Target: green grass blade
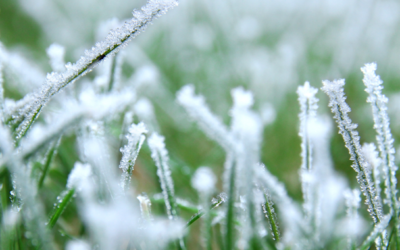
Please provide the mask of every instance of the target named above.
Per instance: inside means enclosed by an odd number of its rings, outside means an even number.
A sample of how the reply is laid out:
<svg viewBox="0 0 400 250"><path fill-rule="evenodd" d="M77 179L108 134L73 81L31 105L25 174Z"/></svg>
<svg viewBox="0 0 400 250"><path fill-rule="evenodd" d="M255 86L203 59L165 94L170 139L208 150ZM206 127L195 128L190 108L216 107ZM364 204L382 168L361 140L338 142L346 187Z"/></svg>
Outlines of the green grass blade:
<svg viewBox="0 0 400 250"><path fill-rule="evenodd" d="M235 181L236 169L235 164L233 164L230 169L228 198L227 205L226 221L225 242L225 249L228 250L234 249L235 243L234 239L235 235L234 236L235 230L234 220L235 214L235 209L234 205L235 201Z"/></svg>
<svg viewBox="0 0 400 250"><path fill-rule="evenodd" d="M263 204L263 209L266 216L270 225L274 240L279 241L280 239L280 234L277 222L276 217L271 199L268 194L264 192L264 196L266 201L264 205Z"/></svg>
<svg viewBox="0 0 400 250"><path fill-rule="evenodd" d="M53 228L59 218L71 200L75 193L75 189L71 189L67 191L67 192L60 203L57 205L55 209L53 214L50 219L47 226L51 229L52 228Z"/></svg>
<svg viewBox="0 0 400 250"><path fill-rule="evenodd" d="M47 154L46 153L45 162L43 168L43 170L38 183L38 189L41 189L43 185L44 181L50 167L50 165L54 156L56 152L56 150L60 140L59 141L52 144Z"/></svg>

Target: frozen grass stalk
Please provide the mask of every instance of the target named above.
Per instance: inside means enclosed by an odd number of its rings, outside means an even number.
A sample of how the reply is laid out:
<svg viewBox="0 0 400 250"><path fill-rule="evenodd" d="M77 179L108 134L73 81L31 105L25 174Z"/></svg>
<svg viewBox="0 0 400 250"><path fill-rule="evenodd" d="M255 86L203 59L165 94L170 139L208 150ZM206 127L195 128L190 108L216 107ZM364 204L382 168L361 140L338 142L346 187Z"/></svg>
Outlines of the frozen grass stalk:
<svg viewBox="0 0 400 250"><path fill-rule="evenodd" d="M323 81L323 86L321 89L330 97L329 106L333 114L339 129L339 132L342 136L350 155L350 159L353 162L352 167L357 173L357 181L359 184L362 192L366 199L365 204L367 205L368 211L374 222L376 224L381 221L383 214L382 208L375 190L373 181L371 179L371 173L368 165L363 156L358 133L356 130L357 125L352 122L348 115L350 108L345 101L343 87L345 83L343 79L339 80L329 81Z"/></svg>
<svg viewBox="0 0 400 250"><path fill-rule="evenodd" d="M390 128L390 120L387 111L387 106L388 98L382 94L383 82L375 72L377 68L376 63L370 63L361 68L364 75L363 82L366 87L365 91L369 94L367 101L371 104L374 123L374 128L377 134L376 138L382 162L384 179L385 179L385 193L386 197L385 202L390 208L390 212L394 217L394 222L396 226L396 241L397 247L400 247L400 232L399 228L400 224L399 217L399 206L397 198L397 192L396 188L397 182L396 175L397 167L395 164L395 150L393 145L394 141Z"/></svg>
<svg viewBox="0 0 400 250"><path fill-rule="evenodd" d="M119 168L121 168L123 172L121 181L121 185L124 191L128 189L130 184L131 179L131 175L137 158L140 150L143 144L145 139L145 135L147 131L143 123L136 124L132 124L126 137L128 139L128 143L122 148L120 150L122 154L122 158L120 163Z"/></svg>
<svg viewBox="0 0 400 250"><path fill-rule="evenodd" d="M111 31L105 40L97 43L91 50L86 50L84 55L74 64L67 64L65 72L61 73L53 72L47 75L46 82L34 96L34 99L28 104L24 119L17 129L16 139L18 140L25 135L28 130L39 115L42 109L54 95L69 84L72 83L95 68L97 64L107 57L114 55L139 33L145 29L154 19L165 13L170 9L178 5L178 2L174 0L149 0L147 4L142 7L140 11L133 10L133 18L127 21L120 27Z"/></svg>
<svg viewBox="0 0 400 250"><path fill-rule="evenodd" d="M313 146L310 137L310 129L313 122L315 122L318 105L317 104L318 100L315 96L318 90L310 86L309 82L305 82L304 86L299 86L297 90L299 105L300 103L300 112L299 116L300 122L300 130L299 135L301 138L301 154L302 162L300 172L304 202L303 207L305 214L306 225L309 237L311 241L309 244L316 245L318 241L318 226L317 217L318 211L317 200L316 179L315 170L313 167L313 163L312 159L313 155Z"/></svg>
<svg viewBox="0 0 400 250"><path fill-rule="evenodd" d="M168 216L171 221L177 219L177 208L176 199L175 199L173 182L171 176L171 172L168 163L169 159L167 150L166 150L164 141L164 137L156 133L153 133L148 140L148 144L150 148L151 152L151 156L156 165L157 169L157 173L160 182ZM178 243L177 243L180 249L185 249L184 243L182 238L180 238Z"/></svg>

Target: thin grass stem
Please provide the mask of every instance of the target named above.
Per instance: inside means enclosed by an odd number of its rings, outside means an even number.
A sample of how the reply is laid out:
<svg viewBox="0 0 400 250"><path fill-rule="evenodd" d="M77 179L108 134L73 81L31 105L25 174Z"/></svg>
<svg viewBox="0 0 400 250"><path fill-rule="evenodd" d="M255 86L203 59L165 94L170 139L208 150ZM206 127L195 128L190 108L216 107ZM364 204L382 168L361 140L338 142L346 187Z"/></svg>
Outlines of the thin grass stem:
<svg viewBox="0 0 400 250"><path fill-rule="evenodd" d="M56 206L52 216L51 216L47 225L50 229L54 227L62 213L63 213L65 209L73 197L75 193L75 189L70 189L68 190L67 190L65 195L62 198L61 202L58 202L57 206Z"/></svg>

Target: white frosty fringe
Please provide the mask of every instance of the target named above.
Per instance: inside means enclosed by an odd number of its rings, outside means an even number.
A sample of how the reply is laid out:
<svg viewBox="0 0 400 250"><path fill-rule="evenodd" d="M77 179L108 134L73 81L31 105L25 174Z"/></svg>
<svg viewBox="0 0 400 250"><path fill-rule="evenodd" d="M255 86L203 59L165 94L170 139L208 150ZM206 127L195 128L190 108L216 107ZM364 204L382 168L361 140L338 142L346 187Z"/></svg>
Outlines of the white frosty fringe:
<svg viewBox="0 0 400 250"><path fill-rule="evenodd" d="M381 194L381 189L380 185L381 181L381 165L382 161L379 157L375 147L374 143L364 143L362 147L362 151L365 157L365 159L369 165L372 172L373 176L374 183L377 195L378 195L379 201L382 205Z"/></svg>
<svg viewBox="0 0 400 250"><path fill-rule="evenodd" d="M173 181L172 181L170 169L168 163L169 159L167 150L166 150L164 141L164 137L157 134L158 133L153 133L148 140L148 144L151 150L151 155L157 167L157 174L160 180L163 196L167 210L168 215L170 220L175 219L177 215L176 211L175 202Z"/></svg>
<svg viewBox="0 0 400 250"><path fill-rule="evenodd" d="M145 139L145 135L148 131L143 123L136 124L132 124L126 137L128 139L128 143L122 148L120 150L122 154L122 158L119 167L123 172L121 179L121 187L125 190L128 188L131 180L131 174L134 168L137 157Z"/></svg>
<svg viewBox="0 0 400 250"><path fill-rule="evenodd" d="M296 205L294 201L289 197L283 184L279 182L275 176L268 172L264 165L259 164L255 170L255 174L256 180L259 186L266 190L270 193L278 208L280 212L279 214L284 225L283 229L284 231L282 241L285 245L293 245L298 243L301 234L302 226L302 214L300 210Z"/></svg>
<svg viewBox="0 0 400 250"><path fill-rule="evenodd" d="M379 76L375 74L377 66L376 63L370 63L361 68L364 75L363 81L366 88L365 90L369 95L367 102L371 103L373 117L374 123L374 127L377 133L376 138L382 161L383 171L385 182L385 191L386 197L385 201L391 209L391 213L397 213L393 215L397 218L398 208L397 193L396 184L397 186L396 172L398 167L395 164L395 149L393 145L394 141L390 128L390 120L387 111L387 106L388 98L382 94L382 81Z"/></svg>
<svg viewBox="0 0 400 250"><path fill-rule="evenodd" d="M300 111L299 115L300 123L299 135L301 139L301 145L302 153L301 151L302 162L300 172L300 176L302 185L303 197L304 200L303 207L305 214L305 219L307 226L307 234L309 234L312 241L309 243L315 246L318 240L319 230L318 226L319 224L317 215L318 213L318 209L317 205L319 199L317 189L317 178L313 164L313 145L310 136L309 130L315 121L316 117L317 104L318 100L315 96L318 90L310 86L309 82L305 82L304 86L299 86L297 90L299 105L300 103Z"/></svg>
<svg viewBox="0 0 400 250"><path fill-rule="evenodd" d="M207 136L216 141L228 152L232 151L232 148L234 148L235 142L230 133L227 127L223 124L221 120L212 113L206 104L203 96L195 95L193 85L185 85L177 94L177 100L180 105L182 105L191 117L193 119L198 123L201 129L205 132Z"/></svg>
<svg viewBox="0 0 400 250"><path fill-rule="evenodd" d="M58 72L63 72L65 69L65 63L64 59L65 53L65 48L62 46L58 44L51 44L47 49L46 51L48 56L50 60L50 64L52 68L53 71Z"/></svg>
<svg viewBox="0 0 400 250"><path fill-rule="evenodd" d="M350 155L350 159L353 162L352 167L357 173L357 180L360 186L362 192L366 198L365 203L367 205L368 211L374 222L375 223L379 223L383 215L382 207L376 194L373 181L371 179L371 173L369 167L362 154L359 136L357 130L356 132L357 125L352 122L348 115L350 108L345 101L343 87L345 83L343 79L339 80L335 80L331 82L327 80L323 81L323 86L321 89L330 97L329 105L333 114L339 129L339 132L342 136Z"/></svg>
<svg viewBox="0 0 400 250"><path fill-rule="evenodd" d="M133 18L127 21L120 27L111 31L105 40L97 43L91 50L86 50L84 55L74 64L67 63L66 67L66 71L62 73L53 72L47 75L46 81L35 95L34 99L31 103L24 120L17 129L18 133L16 137L18 139L23 136L40 113L42 109L53 96L66 86L92 70L100 62L106 57L113 55L119 51L123 47L134 37L139 33L144 30L151 21L165 13L170 9L179 4L174 0L149 0L147 4L141 8L141 11L133 10Z"/></svg>

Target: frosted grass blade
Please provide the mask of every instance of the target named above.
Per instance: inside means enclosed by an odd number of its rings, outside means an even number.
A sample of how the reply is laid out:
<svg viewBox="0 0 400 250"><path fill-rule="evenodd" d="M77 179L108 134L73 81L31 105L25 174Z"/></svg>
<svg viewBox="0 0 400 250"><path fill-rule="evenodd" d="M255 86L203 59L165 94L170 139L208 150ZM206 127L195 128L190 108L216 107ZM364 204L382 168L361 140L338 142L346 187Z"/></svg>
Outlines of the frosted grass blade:
<svg viewBox="0 0 400 250"><path fill-rule="evenodd" d="M145 139L145 134L148 132L143 123L136 124L132 124L126 137L129 143L119 150L122 152L122 158L119 166L123 171L121 179L121 186L124 191L128 189L131 179L131 174L133 170L134 166L140 150L143 144Z"/></svg>
<svg viewBox="0 0 400 250"><path fill-rule="evenodd" d="M383 214L382 207L376 194L374 184L371 179L369 167L365 160L361 150L360 139L357 131L356 130L357 125L352 122L348 115L350 108L345 101L345 99L343 87L345 83L343 79L339 80L335 80L331 82L327 80L323 81L323 86L321 89L330 97L329 105L339 129L339 132L342 136L350 155L350 160L353 162L352 167L357 173L357 181L359 184L362 192L365 197L365 204L367 205L368 211L375 224L381 221Z"/></svg>
<svg viewBox="0 0 400 250"><path fill-rule="evenodd" d="M378 146L383 167L383 171L385 182L385 191L386 197L385 202L390 207L390 211L394 217L394 222L396 226L396 238L397 246L400 247L400 221L398 217L399 215L399 204L397 198L397 193L396 184L397 186L396 172L398 168L395 164L395 150L393 145L394 141L390 127L390 120L387 111L387 106L388 98L382 94L383 82L380 78L380 76L375 73L377 67L376 63L370 63L361 68L364 75L363 81L366 88L365 90L369 95L367 100L371 105L374 123L374 128L377 134L376 139Z"/></svg>
<svg viewBox="0 0 400 250"><path fill-rule="evenodd" d="M170 9L178 5L178 2L173 0L166 0L162 1L156 0L149 0L149 2L138 11L133 11L133 18L127 21L120 27L111 31L105 40L97 43L92 49L85 51L85 55L80 58L75 64L66 64L66 72L60 73L53 72L47 75L45 83L35 95L34 99L31 103L24 120L17 129L16 139L18 140L23 137L39 115L42 109L55 94L68 85L74 82L95 68L97 64L107 57L114 55L139 33L145 29L154 19L164 14Z"/></svg>

